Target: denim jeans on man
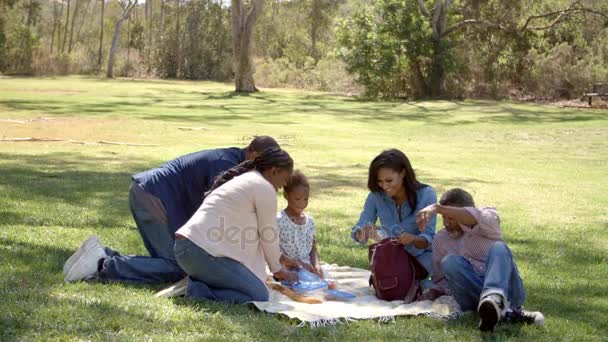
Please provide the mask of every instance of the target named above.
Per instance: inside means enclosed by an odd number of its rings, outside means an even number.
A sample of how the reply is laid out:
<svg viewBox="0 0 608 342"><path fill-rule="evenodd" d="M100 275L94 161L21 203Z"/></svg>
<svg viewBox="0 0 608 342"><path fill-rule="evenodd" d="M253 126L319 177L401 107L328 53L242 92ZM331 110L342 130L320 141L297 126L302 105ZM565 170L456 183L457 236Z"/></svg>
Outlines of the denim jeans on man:
<svg viewBox="0 0 608 342"><path fill-rule="evenodd" d="M244 303L252 301L267 301L269 297L268 289L257 276L242 264L232 259L224 257L214 257L188 239L175 240L175 256L180 266L190 275L188 283L187 296L195 298L234 303Z"/></svg>
<svg viewBox="0 0 608 342"><path fill-rule="evenodd" d="M129 197L130 208L145 246L151 256L137 256L123 255L106 247L107 258L104 258L96 278L103 281L124 281L150 283L163 282L176 282L186 275L176 262L174 254L174 234L167 227L168 221L166 213L162 204L157 198L143 191L136 182L132 182Z"/></svg>
<svg viewBox="0 0 608 342"><path fill-rule="evenodd" d="M509 304L515 308L520 307L524 303L526 295L522 280L510 250L504 242L497 241L489 251L485 274L478 273L469 262L464 257L456 255L449 255L443 258L441 266L447 280L450 291L460 306L463 311L472 310L476 310L480 299L490 294L499 294L505 299L505 305Z"/></svg>

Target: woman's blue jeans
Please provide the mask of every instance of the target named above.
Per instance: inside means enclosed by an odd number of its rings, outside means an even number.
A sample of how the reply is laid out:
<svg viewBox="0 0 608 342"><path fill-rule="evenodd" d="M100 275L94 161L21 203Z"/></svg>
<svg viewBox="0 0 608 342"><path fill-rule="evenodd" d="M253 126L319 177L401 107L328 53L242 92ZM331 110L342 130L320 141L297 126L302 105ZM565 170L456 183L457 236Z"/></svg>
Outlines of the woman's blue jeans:
<svg viewBox="0 0 608 342"><path fill-rule="evenodd" d="M234 303L244 303L252 301L268 301L269 295L266 285L242 264L232 259L224 257L215 257L209 254L202 248L187 239L175 240L175 256L178 263L189 276L187 296L195 298Z"/></svg>

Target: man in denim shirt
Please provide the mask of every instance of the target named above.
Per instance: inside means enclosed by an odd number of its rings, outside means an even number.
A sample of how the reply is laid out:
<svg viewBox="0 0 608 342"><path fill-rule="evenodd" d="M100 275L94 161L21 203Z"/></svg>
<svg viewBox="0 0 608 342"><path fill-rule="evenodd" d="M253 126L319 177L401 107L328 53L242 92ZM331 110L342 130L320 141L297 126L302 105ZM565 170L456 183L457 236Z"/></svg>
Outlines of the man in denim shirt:
<svg viewBox="0 0 608 342"><path fill-rule="evenodd" d="M189 154L170 161L160 167L139 173L133 176L129 196L130 209L145 246L151 256L137 256L123 255L101 244L98 238L94 236L85 241L80 248L64 265L65 281L71 281L93 278L106 281L123 281L152 283L157 282L174 282L186 275L176 262L174 252L175 232L190 219L202 203L206 192L210 189L216 177L225 171L247 160L251 160L268 148L278 147L277 142L270 136L259 136L254 138L246 148L233 147L205 150ZM81 257L86 254L91 260L98 259L93 268L93 262Z"/></svg>

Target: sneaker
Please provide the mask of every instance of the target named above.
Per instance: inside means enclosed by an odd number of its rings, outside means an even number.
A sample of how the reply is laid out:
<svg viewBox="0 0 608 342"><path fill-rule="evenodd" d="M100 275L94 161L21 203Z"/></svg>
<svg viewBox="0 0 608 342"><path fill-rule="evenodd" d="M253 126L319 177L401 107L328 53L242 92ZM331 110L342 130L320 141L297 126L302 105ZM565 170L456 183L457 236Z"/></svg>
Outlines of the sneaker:
<svg viewBox="0 0 608 342"><path fill-rule="evenodd" d="M496 294L492 294L483 298L480 302L478 308L478 313L480 317L479 329L482 331L488 331L493 332L496 326L501 319L502 313L504 307L503 300L501 296Z"/></svg>
<svg viewBox="0 0 608 342"><path fill-rule="evenodd" d="M188 283L188 275L181 280L166 288L156 293L155 297L171 298L173 297L182 296L186 295Z"/></svg>
<svg viewBox="0 0 608 342"><path fill-rule="evenodd" d="M88 248L90 246L95 242L99 242L99 237L97 236L90 236L89 238L82 243L78 251L71 256L69 258L64 264L63 268L63 272L66 276L76 261Z"/></svg>
<svg viewBox="0 0 608 342"><path fill-rule="evenodd" d="M67 282L69 282L86 279L94 275L98 269L99 260L107 256L103 246L99 241L94 241L88 245L82 246L83 251L78 251L74 254L80 253L80 255L75 257L76 260L64 279Z"/></svg>
<svg viewBox="0 0 608 342"><path fill-rule="evenodd" d="M541 312L535 311L537 312L532 312L520 309L509 310L505 315L504 320L507 323L518 324L522 324L542 326L544 325L544 316Z"/></svg>

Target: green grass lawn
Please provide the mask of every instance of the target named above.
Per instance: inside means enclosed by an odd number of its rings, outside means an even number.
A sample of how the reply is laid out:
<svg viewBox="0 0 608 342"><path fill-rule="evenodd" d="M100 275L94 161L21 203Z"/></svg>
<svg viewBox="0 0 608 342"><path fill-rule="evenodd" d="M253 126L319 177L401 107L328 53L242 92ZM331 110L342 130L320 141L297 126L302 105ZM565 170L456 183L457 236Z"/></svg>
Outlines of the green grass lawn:
<svg viewBox="0 0 608 342"><path fill-rule="evenodd" d="M24 339L45 340L174 340L223 339L273 340L294 339L373 340L403 339L410 340L607 340L608 322L608 112L493 101L369 102L326 94L291 90L268 90L248 96L233 95L231 85L204 82L104 80L85 78L0 79L0 130L0 138L53 138L85 142L114 141L157 146L135 146L54 142L0 142L0 340ZM161 299L151 296L162 286L86 283L63 284L62 264L87 236L97 233L105 244L126 253L146 253L128 209L127 196L131 175L192 151L223 146L244 146L255 133L275 136L313 183L309 212L316 218L320 255L326 262L366 267L366 249L349 241L350 228L356 221L365 199L367 167L372 158L385 148L396 147L406 152L421 181L433 185L439 194L455 185L470 190L479 204L498 207L506 240L513 250L528 292L526 308L541 311L546 315L546 328L526 326L501 326L494 335L481 335L476 329L477 319L470 315L447 323L423 317L397 319L393 324L364 321L316 329L298 328L296 322L278 316L258 312L250 307L176 299Z"/></svg>

